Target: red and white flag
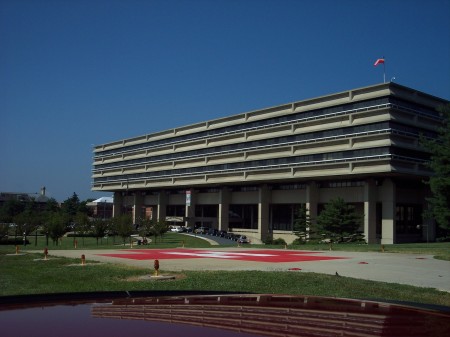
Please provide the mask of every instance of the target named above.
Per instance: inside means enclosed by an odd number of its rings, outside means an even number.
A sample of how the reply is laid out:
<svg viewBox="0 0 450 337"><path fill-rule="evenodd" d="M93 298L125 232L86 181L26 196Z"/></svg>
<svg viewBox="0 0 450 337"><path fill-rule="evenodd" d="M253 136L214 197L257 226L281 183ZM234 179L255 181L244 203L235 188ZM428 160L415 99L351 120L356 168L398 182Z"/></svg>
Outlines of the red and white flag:
<svg viewBox="0 0 450 337"><path fill-rule="evenodd" d="M378 58L374 64L374 66L376 66L380 64L384 64L385 62L384 58L380 58L379 60Z"/></svg>

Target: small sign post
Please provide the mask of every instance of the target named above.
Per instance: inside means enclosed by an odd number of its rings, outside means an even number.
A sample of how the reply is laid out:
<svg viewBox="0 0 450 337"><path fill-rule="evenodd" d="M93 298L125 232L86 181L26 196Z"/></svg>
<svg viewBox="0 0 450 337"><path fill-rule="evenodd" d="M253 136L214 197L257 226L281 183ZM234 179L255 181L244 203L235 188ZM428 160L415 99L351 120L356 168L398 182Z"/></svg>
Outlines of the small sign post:
<svg viewBox="0 0 450 337"><path fill-rule="evenodd" d="M191 192L192 191L188 190L186 192L186 206L191 206Z"/></svg>

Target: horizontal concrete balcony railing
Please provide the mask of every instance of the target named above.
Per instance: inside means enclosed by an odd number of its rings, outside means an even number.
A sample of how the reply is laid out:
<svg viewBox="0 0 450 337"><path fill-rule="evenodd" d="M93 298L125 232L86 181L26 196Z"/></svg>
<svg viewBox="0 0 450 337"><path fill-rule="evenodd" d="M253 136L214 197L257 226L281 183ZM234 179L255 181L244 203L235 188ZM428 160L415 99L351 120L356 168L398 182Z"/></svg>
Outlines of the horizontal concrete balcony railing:
<svg viewBox="0 0 450 337"><path fill-rule="evenodd" d="M201 185L213 182L220 183L228 183L248 181L265 181L270 178L277 179L289 179L297 177L302 178L326 176L344 174L356 174L400 172L425 176L430 174L423 165L425 161L403 156L389 155L378 155L374 156L316 161L292 164L274 165L268 165L264 167L253 167L242 169L223 170L219 172L212 171L208 172L185 174L169 174L164 176L152 177L114 179L110 177L110 179L94 181L92 185L93 189L107 189L109 188L120 189L152 187L185 186L191 184Z"/></svg>
<svg viewBox="0 0 450 337"><path fill-rule="evenodd" d="M186 136L179 140L174 137L168 137L166 143L153 145L150 143L152 142L140 144L131 148L124 147L111 150L103 151L99 150L94 153L94 158L100 158L100 157L135 151L142 149L146 149L157 148L163 145L181 144L192 141L197 141L203 139L211 139L215 137L221 137L225 135L231 135L245 132L268 129L285 125L292 125L301 122L314 121L314 120L331 118L360 112L365 112L383 109L388 109L393 105L390 103L376 105L362 108L352 109L337 112L321 114L321 115L305 117L289 121L270 123L266 125L261 125L248 128L244 127L237 130L233 130L221 132L217 132L217 134L207 134L196 136L195 132L190 139L186 139Z"/></svg>
<svg viewBox="0 0 450 337"><path fill-rule="evenodd" d="M269 144L261 146L250 146L237 149L222 151L215 151L215 149L211 149L211 152L207 151L203 154L193 155L182 155L184 153L168 155L161 159L153 156L134 161L128 164L120 161L116 163L112 163L104 165L97 165L93 170L94 173L98 172L111 170L119 168L130 167L137 165L150 163L155 171L159 171L158 164L166 167L168 162L171 166L173 160L186 160L200 158L204 158L207 163L216 156L240 153L247 153L251 155L253 151L260 151L304 144L325 144L331 141L336 140L376 136L377 135L386 135L393 134L409 136L418 138L414 134L387 128L385 129L352 133L348 134L324 137L320 137L290 142L282 142L275 144ZM367 139L368 145L367 147L373 147L370 143L370 139Z"/></svg>

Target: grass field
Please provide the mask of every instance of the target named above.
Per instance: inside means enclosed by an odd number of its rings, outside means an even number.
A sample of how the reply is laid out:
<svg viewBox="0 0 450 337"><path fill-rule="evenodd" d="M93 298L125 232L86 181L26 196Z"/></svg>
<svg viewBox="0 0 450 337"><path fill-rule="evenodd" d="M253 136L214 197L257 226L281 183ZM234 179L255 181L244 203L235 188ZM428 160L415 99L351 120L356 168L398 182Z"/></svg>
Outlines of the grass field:
<svg viewBox="0 0 450 337"><path fill-rule="evenodd" d="M242 272L208 271L196 271L180 273L162 272L176 275L176 280L156 282L141 280L140 276L148 275L150 270L113 264L90 264L82 267L79 260L60 258L42 261L43 255L27 253L28 250L43 250L46 245L45 239L38 237L37 246L30 237L31 244L25 247L21 246L20 251L24 255L15 255L15 246L0 246L0 296L74 292L115 291L190 290L265 293L311 295L395 301L405 301L450 306L450 293L424 288L388 283L369 281L311 273L246 271ZM425 244L390 245L385 247L386 251L393 252L437 255L449 260L449 243ZM169 232L161 242L148 244L145 248L172 248L184 245L191 248L211 247L206 241ZM130 247L128 242L124 247L117 239L100 240L98 247L95 238L78 239L78 246L89 249ZM361 251L380 251L380 245L345 245L334 245L332 250ZM49 250L58 249L73 249L73 238L64 238L59 246L48 245ZM313 250L328 250L328 246L316 246L302 245L294 248Z"/></svg>
<svg viewBox="0 0 450 337"><path fill-rule="evenodd" d="M220 271L214 272L196 271L180 273L170 273L176 276L176 280L156 282L141 280L138 277L150 274L151 270L112 264L89 264L81 267L79 259L55 258L42 262L42 254L7 255L2 252L0 256L1 275L0 280L0 296L72 292L116 291L187 290L216 291L314 295L353 298L376 299L417 302L450 306L450 293L410 286L360 280L344 277L338 277L311 273L246 271L242 272L228 272Z"/></svg>
<svg viewBox="0 0 450 337"><path fill-rule="evenodd" d="M111 249L130 248L130 240L128 237L125 241L120 237L105 237L98 240L96 238L88 237L64 237L56 243L49 239L48 244L44 236L28 236L29 245L25 246L22 244L19 246L20 250L42 250L47 247L49 250L74 249L76 240L78 248L95 249ZM199 239L195 237L169 232L164 235L162 239L158 237L156 244L153 237L151 242L144 246L137 246L136 240L133 240L133 248L173 248L182 246L184 244L192 248L206 248L211 246L207 241ZM230 245L235 245L235 242L230 241Z"/></svg>

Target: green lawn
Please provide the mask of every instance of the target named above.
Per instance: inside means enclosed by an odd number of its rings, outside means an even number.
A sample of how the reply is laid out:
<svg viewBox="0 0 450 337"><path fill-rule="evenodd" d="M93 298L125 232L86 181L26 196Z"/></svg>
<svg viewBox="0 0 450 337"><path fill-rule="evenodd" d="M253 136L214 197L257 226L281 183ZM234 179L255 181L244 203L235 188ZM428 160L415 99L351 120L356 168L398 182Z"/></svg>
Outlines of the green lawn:
<svg viewBox="0 0 450 337"><path fill-rule="evenodd" d="M125 241L120 237L106 237L98 239L90 237L83 238L79 237L64 237L56 243L49 239L48 244L44 236L28 236L29 245L25 246L23 244L19 245L19 250L43 250L47 247L49 250L74 249L76 240L78 248L97 249L119 249L123 248L128 249L130 248L130 240L128 237ZM211 246L207 241L194 237L186 235L182 235L177 233L167 232L161 239L159 236L155 243L153 236L152 241L148 244L144 246L138 246L135 240L133 240L133 248L170 248L181 247L183 244L191 248L206 248ZM230 245L234 245L236 244L230 240ZM14 247L10 245L10 249L14 249ZM0 250L2 249L0 245Z"/></svg>
<svg viewBox="0 0 450 337"><path fill-rule="evenodd" d="M431 289L402 285L370 281L311 273L291 272L278 272L246 271L232 272L216 271L212 272L204 271L192 271L180 273L172 273L163 269L162 273L176 275L177 279L168 281L149 281L139 280L139 276L149 275L152 270L113 264L90 263L82 267L79 260L63 258L53 258L47 261L42 261L42 254L7 255L1 251L0 256L1 275L0 280L0 296L73 292L116 291L187 290L241 292L310 295L368 299L378 299L436 304L450 307L450 294Z"/></svg>
<svg viewBox="0 0 450 337"><path fill-rule="evenodd" d="M31 244L26 247L20 246L20 251L25 255L16 255L14 246L0 246L0 296L32 294L76 292L111 291L191 290L291 294L325 296L368 299L382 299L392 301L406 301L450 306L450 293L424 288L326 275L298 272L279 272L245 271L241 272L207 271L193 271L178 273L162 270L163 273L169 273L177 276L175 280L167 281L143 281L138 277L150 274L151 270L112 264L91 263L81 267L79 259L55 258L42 262L43 255L27 253L28 250L43 250L46 246L45 238L38 238L37 245L31 240ZM449 259L449 243L434 243L432 244L410 244L385 246L386 252L411 253L437 255ZM174 233L167 233L161 242L148 244L145 248L171 248L184 246L189 248L211 247L207 241ZM100 248L129 248L129 243L121 246L118 238L99 241L98 247L95 238L78 239L79 248L95 249ZM380 245L362 245L345 244L333 246L333 250L348 251L380 251ZM49 250L73 248L73 238L64 238L59 246L48 245ZM328 245L301 245L288 248L314 250L329 250ZM261 247L247 245L243 247ZM279 245L272 248L281 248Z"/></svg>

